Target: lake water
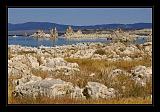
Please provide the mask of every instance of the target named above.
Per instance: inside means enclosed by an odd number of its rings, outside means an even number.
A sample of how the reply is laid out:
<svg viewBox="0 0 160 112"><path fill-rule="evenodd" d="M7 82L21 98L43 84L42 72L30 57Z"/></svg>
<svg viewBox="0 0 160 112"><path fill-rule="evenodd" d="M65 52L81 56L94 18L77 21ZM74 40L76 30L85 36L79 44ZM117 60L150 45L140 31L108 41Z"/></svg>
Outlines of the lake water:
<svg viewBox="0 0 160 112"><path fill-rule="evenodd" d="M38 39L38 40L32 37L28 37L22 36L14 37L8 36L8 45L18 45L27 46L36 47L41 45L46 46L56 46L54 45L58 46L67 45L80 43L93 42L93 43L95 42L110 43L111 41L112 40L108 40L105 38L89 39L68 39L60 37L54 40L46 39ZM147 39L143 39L141 38L139 39L138 39L134 42L137 44L141 44L147 41L145 40Z"/></svg>

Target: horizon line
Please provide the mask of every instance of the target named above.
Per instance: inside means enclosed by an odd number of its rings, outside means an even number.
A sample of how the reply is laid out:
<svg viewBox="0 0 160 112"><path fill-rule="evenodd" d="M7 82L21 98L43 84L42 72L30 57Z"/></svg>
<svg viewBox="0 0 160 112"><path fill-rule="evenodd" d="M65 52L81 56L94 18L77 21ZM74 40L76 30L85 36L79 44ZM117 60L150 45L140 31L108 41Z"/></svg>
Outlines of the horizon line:
<svg viewBox="0 0 160 112"><path fill-rule="evenodd" d="M135 24L144 23L148 23L152 24L152 22L142 22L128 23L103 23L97 24L83 25L79 25L67 24L57 23L44 21L28 21L30 22L16 23L7 23L10 24L14 24L14 25L18 24L31 23L49 23L62 25L75 26L91 26L100 25L113 24L125 24L123 25L130 24Z"/></svg>

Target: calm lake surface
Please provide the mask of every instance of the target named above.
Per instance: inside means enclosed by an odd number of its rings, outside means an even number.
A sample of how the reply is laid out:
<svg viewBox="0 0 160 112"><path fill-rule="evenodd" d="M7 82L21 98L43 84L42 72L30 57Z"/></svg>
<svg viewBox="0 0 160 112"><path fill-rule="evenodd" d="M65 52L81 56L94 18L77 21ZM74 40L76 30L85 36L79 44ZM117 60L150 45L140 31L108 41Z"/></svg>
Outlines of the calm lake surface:
<svg viewBox="0 0 160 112"><path fill-rule="evenodd" d="M68 39L61 37L58 38L54 40L46 39L38 39L38 40L32 37L19 36L17 37L8 36L8 45L19 45L26 46L37 47L41 45L46 46L58 46L67 45L80 43L93 42L93 43L96 42L106 43L110 43L112 42L111 40L107 40L106 38L88 39ZM138 44L142 44L147 41L145 40L147 39L144 39L140 38L136 40L135 43Z"/></svg>

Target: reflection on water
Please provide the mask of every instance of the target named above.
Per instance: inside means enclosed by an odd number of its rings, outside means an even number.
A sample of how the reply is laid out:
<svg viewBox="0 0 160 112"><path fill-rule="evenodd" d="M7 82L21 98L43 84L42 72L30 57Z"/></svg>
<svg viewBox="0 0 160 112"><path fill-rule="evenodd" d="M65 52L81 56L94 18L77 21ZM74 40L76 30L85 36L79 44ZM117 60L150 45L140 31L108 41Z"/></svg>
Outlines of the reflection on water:
<svg viewBox="0 0 160 112"><path fill-rule="evenodd" d="M58 46L67 45L81 43L91 42L95 42L110 43L111 41L112 40L108 40L105 38L89 39L68 39L60 37L54 40L48 39L47 38L43 39L38 39L31 37L26 37L22 36L16 37L15 38L10 36L8 38L8 44L11 45L19 45L26 46L37 47L41 45L46 46L53 46L57 45ZM142 43L146 42L146 39L140 38L141 39L137 39L134 43L138 44L142 44Z"/></svg>

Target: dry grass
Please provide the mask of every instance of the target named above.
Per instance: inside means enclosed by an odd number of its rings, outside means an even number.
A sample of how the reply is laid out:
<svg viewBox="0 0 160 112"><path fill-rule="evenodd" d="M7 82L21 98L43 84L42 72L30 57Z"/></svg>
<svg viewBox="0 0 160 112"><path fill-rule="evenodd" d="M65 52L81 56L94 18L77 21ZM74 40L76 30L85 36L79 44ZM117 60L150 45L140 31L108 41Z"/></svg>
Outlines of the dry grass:
<svg viewBox="0 0 160 112"><path fill-rule="evenodd" d="M146 59L144 59L140 61L132 60L134 61L123 61L111 62L103 60L99 60L81 59L65 59L69 62L77 62L80 67L81 72L72 76L69 76L72 78L67 79L62 76L60 77L64 79L62 80L70 81L74 84L78 84L78 86L83 87L85 86L88 81L93 81L98 82L104 84L108 87L112 87L119 91L120 92L126 97L144 97L149 95L150 93L151 95L152 85L151 80L146 83L148 84L144 87L140 87L132 80L130 76L125 76L127 75L122 74L117 77L113 79L109 78L108 75L114 68L119 68L126 71L130 72L131 68L139 65L150 66L151 66L151 62L150 60L145 58ZM126 92L122 91L122 86L125 86L126 88ZM95 76L92 77L88 76L92 73L95 73Z"/></svg>
<svg viewBox="0 0 160 112"><path fill-rule="evenodd" d="M9 104L152 104L152 102L151 98L126 98L116 99L118 98L112 99L97 99L99 100L93 99L84 100L80 99L76 99L66 98L68 97L64 98L56 98L56 99L45 97L40 97L36 99L30 98L22 98L24 99L19 98L15 98L9 101Z"/></svg>
<svg viewBox="0 0 160 112"><path fill-rule="evenodd" d="M149 56L144 56L142 60L136 60L128 61L122 60L114 62L104 60L100 60L84 59L80 59L66 58L65 60L69 62L74 63L74 62L78 63L78 64L82 70L85 69L87 69L87 71L92 71L92 72L96 71L100 71L105 68L110 67L116 66L114 67L118 68L123 69L127 71L130 71L132 67L138 66L139 65L143 65L147 67L150 67L151 65L152 64Z"/></svg>
<svg viewBox="0 0 160 112"><path fill-rule="evenodd" d="M8 92L9 98L9 103L12 104L151 104L151 98L147 98L152 92L152 80L148 81L146 86L142 87L138 86L134 82L130 77L123 74L122 74L117 77L113 79L109 79L108 75L113 69L118 68L128 71L130 71L132 67L139 66L137 65L151 66L151 63L150 58L146 57L139 61L135 60L131 61L122 61L112 62L104 60L100 60L82 59L76 59L66 58L65 60L69 62L76 63L74 62L78 63L78 64L80 68L80 72L75 73L72 75L67 76L63 74L58 74L50 73L39 70L33 69L32 71L33 75L42 77L43 79L47 77L49 76L47 75L52 75L53 78L59 78L65 81L71 82L75 85L79 86L81 88L83 87L90 81L98 82L103 84L110 88L111 87L115 88L121 95L114 99L106 99L108 100L103 99L93 100L94 99L82 100L78 99L62 98L58 99L58 98L55 99L43 97L40 97L36 99L30 98L25 98L21 99L19 98L15 98L11 96L11 93L13 89L13 86L9 86L9 94ZM94 76L88 76L92 73L96 73L95 74ZM126 88L124 91L121 86L125 86Z"/></svg>
<svg viewBox="0 0 160 112"><path fill-rule="evenodd" d="M9 78L8 81L8 103L10 103L14 100L14 96L13 98L12 93L15 87L12 82L12 79Z"/></svg>
<svg viewBox="0 0 160 112"><path fill-rule="evenodd" d="M34 51L21 51L16 54L21 55L32 54L36 54L36 52Z"/></svg>
<svg viewBox="0 0 160 112"><path fill-rule="evenodd" d="M43 79L47 78L49 73L47 71L43 71L38 69L32 69L31 71L33 75L40 77Z"/></svg>
<svg viewBox="0 0 160 112"><path fill-rule="evenodd" d="M13 56L13 55L11 51L11 48L8 48L8 58L9 60L14 57Z"/></svg>

